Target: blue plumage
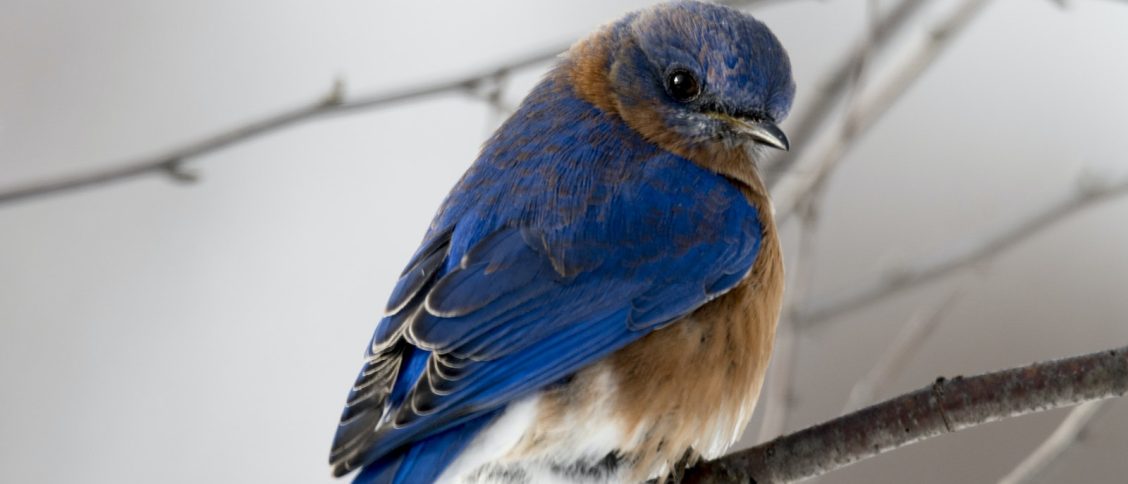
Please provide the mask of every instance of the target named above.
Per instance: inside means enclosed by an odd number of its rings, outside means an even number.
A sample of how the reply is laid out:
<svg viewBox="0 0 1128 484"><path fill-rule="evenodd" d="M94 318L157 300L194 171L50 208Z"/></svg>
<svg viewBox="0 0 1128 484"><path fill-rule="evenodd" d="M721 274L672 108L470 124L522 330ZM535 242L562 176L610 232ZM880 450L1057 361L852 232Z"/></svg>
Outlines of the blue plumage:
<svg viewBox="0 0 1128 484"><path fill-rule="evenodd" d="M382 320L376 334L385 335L391 326L408 322L388 338L405 340L413 346L389 397L395 411L411 422L400 428L377 430L356 459L368 463L400 450L400 445L446 430L469 415L485 415L519 396L542 387L642 336L647 331L686 313L734 285L753 264L760 230L756 214L737 188L718 175L647 143L623 125L550 80L538 87L528 101L498 133L442 206L423 248L410 264L425 267L435 240L451 236L443 264L425 297L413 304L397 300L424 286L418 269L404 273L389 306L401 311ZM434 395L421 381L429 354L414 347L440 351L463 377L456 380L428 381L447 395ZM549 106L565 110L565 118L584 121L558 126L537 126L554 121L537 116ZM375 427L378 417L343 424L338 435L352 435L354 424ZM411 411L412 397L428 406L424 416ZM402 318L423 303L439 316L426 311ZM518 152L499 153L501 146L520 147ZM517 140L531 132L550 135ZM518 166L508 161L515 157L526 157ZM409 385L413 393L397 398Z"/></svg>
<svg viewBox="0 0 1128 484"><path fill-rule="evenodd" d="M570 80L565 63L547 76L496 133L442 205L420 247L407 266L388 301L386 317L378 324L336 435L331 460L338 476L361 467L355 482L425 482L435 479L469 441L512 401L553 384L653 331L682 317L737 285L751 270L764 234L760 214L733 180L654 143L619 116L586 99ZM782 118L793 92L786 64L786 83L772 78L781 74L770 69L755 78L737 65L767 55L756 49L731 50L763 35L746 23L728 23L709 7L680 4L720 23L717 36L681 39L667 45L661 32L630 33L628 16L612 35L634 35L642 46L616 75L650 77L651 61L707 72L722 62L731 74L715 79L719 89L754 86L724 100L734 113L752 109L759 115ZM631 83L639 92L622 94L662 98L662 84ZM700 106L722 102L718 94L701 97ZM711 56L686 55L698 51L726 50ZM674 19L666 27L674 31L686 28Z"/></svg>

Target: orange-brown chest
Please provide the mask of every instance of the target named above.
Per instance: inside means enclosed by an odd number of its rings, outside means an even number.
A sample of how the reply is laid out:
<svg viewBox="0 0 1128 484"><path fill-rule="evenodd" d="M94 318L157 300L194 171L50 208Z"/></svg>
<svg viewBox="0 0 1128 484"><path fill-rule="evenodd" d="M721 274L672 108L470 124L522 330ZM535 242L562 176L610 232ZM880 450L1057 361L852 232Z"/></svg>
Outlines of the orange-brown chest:
<svg viewBox="0 0 1128 484"><path fill-rule="evenodd" d="M782 300L784 281L780 246L768 202L761 198L758 202L764 232L760 252L748 276L734 289L701 307L686 317L620 350L607 360L616 387L615 408L628 434L635 436L636 452L644 461L650 456L675 462L689 448L702 455L713 457L721 453L738 438L751 415L767 368Z"/></svg>

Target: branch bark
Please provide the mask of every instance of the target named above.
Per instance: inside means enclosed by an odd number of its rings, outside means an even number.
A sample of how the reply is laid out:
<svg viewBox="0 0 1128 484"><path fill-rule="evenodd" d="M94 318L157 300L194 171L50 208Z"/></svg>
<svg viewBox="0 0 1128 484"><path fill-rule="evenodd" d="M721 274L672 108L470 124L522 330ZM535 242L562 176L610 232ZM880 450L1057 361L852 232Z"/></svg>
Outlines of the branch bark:
<svg viewBox="0 0 1128 484"><path fill-rule="evenodd" d="M744 482L771 483L793 482L817 476L918 441L993 421L1121 395L1128 393L1128 346L1120 348L969 377L942 378L916 391L734 454L700 464L686 471L683 482L696 484Z"/></svg>

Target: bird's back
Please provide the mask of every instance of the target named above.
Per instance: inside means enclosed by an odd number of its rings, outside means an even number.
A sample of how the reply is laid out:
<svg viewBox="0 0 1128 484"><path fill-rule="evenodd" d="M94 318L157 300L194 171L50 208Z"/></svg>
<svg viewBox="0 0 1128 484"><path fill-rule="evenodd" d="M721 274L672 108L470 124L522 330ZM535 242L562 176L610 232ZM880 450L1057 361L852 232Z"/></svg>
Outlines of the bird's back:
<svg viewBox="0 0 1128 484"><path fill-rule="evenodd" d="M391 306L404 305L381 323L353 400L370 403L347 408L337 439L338 456L353 452L371 460L357 482L417 482L427 480L465 451L471 437L490 425L511 402L486 403L487 390L462 415L396 428L386 412L402 408L426 367L433 351L420 347L406 331L412 311L424 311L425 300L418 299L413 307L400 292L424 289L457 268L467 254L497 231L513 225L537 227L550 263L565 276L576 273L564 292L614 283L614 289L587 296L644 300L651 307L633 314L647 324L663 324L705 300L668 306L658 291L647 301L645 291L654 281L679 276L667 270L697 272L700 241L710 241L721 251L732 252L739 273L710 281L726 290L744 276L758 248L763 228L755 209L729 181L650 144L616 120L575 95L557 74L546 79L491 141L442 206L423 245L409 268L424 269L431 281L400 282L409 289L393 294ZM602 351L580 358L563 377L644 335L644 328L630 329L629 315L608 314L615 322ZM647 267L646 261L671 255L684 258L681 267ZM554 326L535 324L516 333L522 338L537 339L541 328ZM553 381L506 396L530 398ZM585 344L592 340L586 336L582 342L561 338L562 344ZM611 423L592 418L591 424L611 429ZM358 438L372 427L378 439ZM426 265L436 247L445 254ZM383 384L385 389L361 399ZM595 301L568 301L584 306ZM551 352L558 348L547 346L539 350ZM412 423L428 419L417 415Z"/></svg>
<svg viewBox="0 0 1128 484"><path fill-rule="evenodd" d="M741 141L687 151L659 139L631 124L650 109L637 100L625 104L610 93L612 44L635 49L629 24L618 24L572 49L483 147L481 154L444 201L421 245L401 275L366 352L365 362L343 412L330 459L338 476L361 468L356 482L625 482L661 476L686 453L713 456L733 442L749 417L763 377L782 292L782 264L766 192ZM738 12L686 3L681 14L735 15L746 30L763 28ZM743 103L768 102L780 96L741 95L733 99ZM626 60L637 63L646 60L633 53Z"/></svg>

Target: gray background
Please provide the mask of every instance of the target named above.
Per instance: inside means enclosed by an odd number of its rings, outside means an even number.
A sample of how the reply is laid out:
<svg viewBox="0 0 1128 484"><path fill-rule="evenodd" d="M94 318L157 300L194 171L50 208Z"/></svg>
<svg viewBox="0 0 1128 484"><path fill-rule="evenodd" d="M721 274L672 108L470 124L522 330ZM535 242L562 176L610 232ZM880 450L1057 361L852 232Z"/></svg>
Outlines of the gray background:
<svg viewBox="0 0 1128 484"><path fill-rule="evenodd" d="M158 177L0 208L0 482L329 482L326 457L338 414L386 295L445 192L467 166L495 120L480 102L455 95L300 126L197 160L203 183L183 188ZM466 72L571 40L645 2L568 1L401 2L196 1L192 2L0 0L0 187L86 169L157 151L321 95L339 75L356 91L389 89ZM831 181L817 255L816 298L829 297L888 268L955 246L1070 194L1081 172L1109 178L1128 175L1128 6L1119 1L1075 0L1064 10L1049 1L1003 0L996 2L858 146ZM884 396L917 387L939 374L972 373L1122 345L1127 341L1128 201L1101 204L1034 237L991 263L846 317L802 340L797 408L788 428L805 426L838 414L854 380L865 372L910 314L959 284L965 296ZM988 482L1008 472L1065 414L1059 411L991 425L906 448L836 473L823 482ZM824 71L863 31L866 5L860 1L817 2L797 0L755 9L790 49L803 102L812 96ZM1047 474L1045 482L1123 482L1128 466L1128 403L1114 402L1076 447ZM515 103L544 68L525 71L507 93ZM901 41L911 47L920 27Z"/></svg>

